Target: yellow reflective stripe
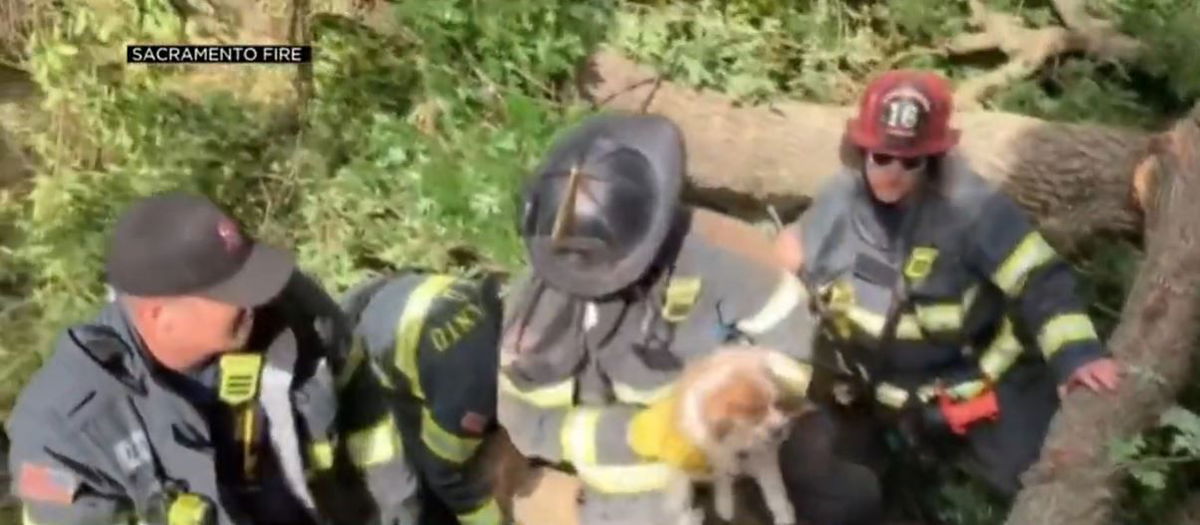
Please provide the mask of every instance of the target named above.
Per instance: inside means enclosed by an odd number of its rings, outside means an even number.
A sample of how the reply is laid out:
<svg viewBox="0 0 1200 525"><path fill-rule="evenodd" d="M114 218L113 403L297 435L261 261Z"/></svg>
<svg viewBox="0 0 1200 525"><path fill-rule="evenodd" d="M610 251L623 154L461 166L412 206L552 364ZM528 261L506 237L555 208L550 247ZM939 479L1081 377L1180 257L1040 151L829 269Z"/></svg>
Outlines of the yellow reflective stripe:
<svg viewBox="0 0 1200 525"><path fill-rule="evenodd" d="M571 405L573 400L575 383L573 378L568 379L561 382L524 391L517 387L506 374L501 373L499 377L500 390L504 393L531 405L541 408L549 408L562 407Z"/></svg>
<svg viewBox="0 0 1200 525"><path fill-rule="evenodd" d="M908 399L909 395L907 391L889 383L880 383L876 389L876 399L880 402L893 408L900 408L904 406Z"/></svg>
<svg viewBox="0 0 1200 525"><path fill-rule="evenodd" d="M364 359L365 353L363 346L363 340L360 336L355 336L349 353L343 367L335 381L336 389L341 390L347 384L361 365Z"/></svg>
<svg viewBox="0 0 1200 525"><path fill-rule="evenodd" d="M136 523L139 525L146 525L145 522L135 520L134 517L125 513L121 513L116 516L115 520L112 525L130 525ZM29 510L28 506L22 506L21 518L22 520L22 525L48 525L34 519Z"/></svg>
<svg viewBox="0 0 1200 525"><path fill-rule="evenodd" d="M1044 324L1038 337L1038 341L1044 356L1048 359L1052 357L1066 345L1077 341L1099 340L1098 336L1090 319L1087 315L1080 313L1071 313L1057 315Z"/></svg>
<svg viewBox="0 0 1200 525"><path fill-rule="evenodd" d="M813 370L810 364L801 362L778 352L769 352L766 358L768 368L775 377L782 381L787 389L796 394L803 395L807 393L813 374Z"/></svg>
<svg viewBox="0 0 1200 525"><path fill-rule="evenodd" d="M846 312L846 316L870 336L877 338L882 336L885 320L883 316L857 306L852 306ZM918 321L910 314L901 314L896 327L896 338L904 340L921 340L922 336Z"/></svg>
<svg viewBox="0 0 1200 525"><path fill-rule="evenodd" d="M320 441L315 441L310 445L309 450L312 467L312 469L319 471L327 470L333 466L334 460L334 452L332 443L322 440Z"/></svg>
<svg viewBox="0 0 1200 525"><path fill-rule="evenodd" d="M937 395L937 388L933 385L926 385L921 387L917 391L917 397L923 402L928 402L933 400Z"/></svg>
<svg viewBox="0 0 1200 525"><path fill-rule="evenodd" d="M648 389L639 389L626 384L614 381L612 385L614 394L618 402L633 404L648 405L663 398L670 393L672 384L670 383L657 387Z"/></svg>
<svg viewBox="0 0 1200 525"><path fill-rule="evenodd" d="M582 465L593 465L597 462L596 442L599 420L601 413L599 408L591 407L580 407L572 410L567 413L562 426L560 439L564 458L578 469Z"/></svg>
<svg viewBox="0 0 1200 525"><path fill-rule="evenodd" d="M949 396L957 400L964 400L976 397L986 389L987 385L983 380L973 380L957 384L946 391Z"/></svg>
<svg viewBox="0 0 1200 525"><path fill-rule="evenodd" d="M500 509L497 502L493 499L487 499L489 500L477 509L468 513L456 515L460 525L497 525L501 523L502 517Z"/></svg>
<svg viewBox="0 0 1200 525"><path fill-rule="evenodd" d="M422 442L435 454L448 462L457 463L462 463L471 457L482 441L478 438L460 437L445 429L433 418L431 412L426 408L422 408L421 436Z"/></svg>
<svg viewBox="0 0 1200 525"><path fill-rule="evenodd" d="M1027 234L1013 251L1000 265L994 273L992 277L993 282L1003 290L1010 297L1020 293L1028 276L1032 271L1055 258L1056 253L1037 230L1033 230Z"/></svg>
<svg viewBox="0 0 1200 525"><path fill-rule="evenodd" d="M379 419L381 420L368 428L349 434L346 440L346 444L351 463L358 467L363 468L390 461L402 453L402 447L393 416L389 414Z"/></svg>
<svg viewBox="0 0 1200 525"><path fill-rule="evenodd" d="M664 463L643 463L643 464L612 466L584 465L576 465L576 471L581 481L598 492L609 494L620 494L624 495L657 491L667 488L674 477L679 475L673 468Z"/></svg>
<svg viewBox="0 0 1200 525"><path fill-rule="evenodd" d="M205 525L206 518L211 510L209 503L198 495L190 493L184 493L177 496L171 502L168 509L167 525Z"/></svg>
<svg viewBox="0 0 1200 525"><path fill-rule="evenodd" d="M975 285L970 288L964 293L962 307L964 314L973 306L977 297L979 290L979 286Z"/></svg>
<svg viewBox="0 0 1200 525"><path fill-rule="evenodd" d="M407 376L415 397L424 401L424 395L418 371L417 361L420 339L424 326L425 319L429 309L435 299L456 281L455 276L443 275L432 275L424 279L411 293L401 314L397 327L396 343L394 359L396 367Z"/></svg>
<svg viewBox="0 0 1200 525"><path fill-rule="evenodd" d="M1020 341L1016 338L1012 322L1005 316L996 335L981 357L979 365L982 372L985 376L993 380L1000 378L1012 365L1019 357L1023 349Z"/></svg>
<svg viewBox="0 0 1200 525"><path fill-rule="evenodd" d="M771 295L761 309L756 313L737 322L737 326L740 331L749 334L761 334L770 330L787 317L806 297L805 289L799 280L795 276L785 273Z"/></svg>
<svg viewBox="0 0 1200 525"><path fill-rule="evenodd" d="M915 304L916 317L920 325L930 331L939 333L957 331L962 327L963 309L959 304L945 304L923 305Z"/></svg>

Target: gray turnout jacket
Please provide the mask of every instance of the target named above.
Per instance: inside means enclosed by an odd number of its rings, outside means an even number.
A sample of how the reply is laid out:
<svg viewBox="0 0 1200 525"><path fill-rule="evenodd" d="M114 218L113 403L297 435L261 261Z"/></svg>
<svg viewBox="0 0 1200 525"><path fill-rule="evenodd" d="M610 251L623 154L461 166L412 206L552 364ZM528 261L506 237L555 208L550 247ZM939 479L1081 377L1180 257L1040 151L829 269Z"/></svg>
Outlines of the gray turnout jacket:
<svg viewBox="0 0 1200 525"><path fill-rule="evenodd" d="M59 339L53 355L25 387L7 424L12 443L9 460L14 490L24 506L25 523L42 525L145 524L155 525L372 524L414 524L412 509L390 488L408 476L395 424L379 385L367 367L348 367L349 330L335 303L314 282L297 272L279 297L255 312L255 323L246 351L223 356L185 380L183 375L171 375L153 362L118 302L108 303L93 321L68 328Z"/></svg>
<svg viewBox="0 0 1200 525"><path fill-rule="evenodd" d="M940 384L954 398L972 398L1020 363L1048 363L1060 383L1081 365L1103 356L1103 347L1080 299L1071 266L1056 253L1012 199L969 169L957 156L944 157L933 186L905 212L874 206L861 173L849 169L837 175L816 197L811 208L786 230L801 239L805 261L802 275L826 306L828 332L851 370L873 384L875 400L894 408L931 400Z"/></svg>
<svg viewBox="0 0 1200 525"><path fill-rule="evenodd" d="M535 276L515 284L506 302L499 391L499 419L523 454L574 468L589 490L618 495L655 492L665 488L669 474L667 466L637 457L627 438L631 419L640 409L666 395L685 365L738 336L793 356L803 373L795 389L806 392L811 374L809 363L813 325L799 280L776 263L767 236L745 223L704 209L694 209L677 253L640 292L598 302L588 302L557 292Z"/></svg>

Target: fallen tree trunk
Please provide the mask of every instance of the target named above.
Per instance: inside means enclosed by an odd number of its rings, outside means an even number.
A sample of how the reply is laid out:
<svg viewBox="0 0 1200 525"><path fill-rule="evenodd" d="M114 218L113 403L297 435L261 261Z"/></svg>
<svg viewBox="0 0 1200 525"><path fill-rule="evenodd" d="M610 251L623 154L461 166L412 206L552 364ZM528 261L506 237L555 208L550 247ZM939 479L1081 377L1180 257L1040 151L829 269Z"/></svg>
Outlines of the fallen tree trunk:
<svg viewBox="0 0 1200 525"><path fill-rule="evenodd" d="M1180 506L1172 516L1166 523L1173 525L1194 525L1200 522L1200 493L1192 493Z"/></svg>
<svg viewBox="0 0 1200 525"><path fill-rule="evenodd" d="M1156 423L1158 415L1174 402L1191 373L1192 354L1200 328L1196 321L1200 312L1200 246L1196 245L1200 237L1200 185L1200 106L1187 118L1182 120L1157 143L1146 211L1146 254L1122 313L1121 320L1108 346L1129 372L1120 390L1110 397L1079 390L1069 396L1053 422L1039 461L1024 474L1024 486L1006 522L1015 525L1060 524L1105 524L1112 520L1119 476L1108 453L1108 446L1116 440L1129 439Z"/></svg>
<svg viewBox="0 0 1200 525"><path fill-rule="evenodd" d="M765 106L737 106L729 97L713 92L695 90L657 79L654 71L606 50L595 54L580 85L586 97L603 108L660 113L673 119L683 127L688 147L691 197L697 201L745 217L761 214L772 203L786 219L800 212L807 201L839 167L839 138L852 108L788 101ZM1102 126L1056 123L1008 113L981 111L956 112L954 124L964 130L960 151L981 175L999 182L1035 217L1054 244L1065 252L1072 252L1080 242L1100 233L1136 237L1141 233L1141 217L1134 191L1134 172L1147 155L1150 133Z"/></svg>

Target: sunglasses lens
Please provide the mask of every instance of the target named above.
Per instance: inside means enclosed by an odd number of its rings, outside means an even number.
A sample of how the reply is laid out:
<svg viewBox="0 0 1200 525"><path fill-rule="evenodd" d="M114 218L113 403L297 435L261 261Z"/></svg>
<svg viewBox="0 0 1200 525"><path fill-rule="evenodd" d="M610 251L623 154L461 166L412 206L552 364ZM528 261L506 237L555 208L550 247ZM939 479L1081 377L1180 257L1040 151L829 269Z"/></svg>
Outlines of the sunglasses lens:
<svg viewBox="0 0 1200 525"><path fill-rule="evenodd" d="M879 166L886 166L895 161L899 161L904 169L911 170L918 168L924 165L924 157L919 157L901 158L893 155L882 153L870 153L872 163Z"/></svg>

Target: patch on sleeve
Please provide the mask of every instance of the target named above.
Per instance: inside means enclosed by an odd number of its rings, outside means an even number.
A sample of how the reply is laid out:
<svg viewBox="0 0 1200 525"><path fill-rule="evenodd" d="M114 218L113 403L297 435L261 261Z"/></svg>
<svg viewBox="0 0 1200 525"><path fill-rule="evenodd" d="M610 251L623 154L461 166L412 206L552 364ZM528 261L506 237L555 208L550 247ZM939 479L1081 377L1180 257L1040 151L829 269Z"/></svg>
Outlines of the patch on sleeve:
<svg viewBox="0 0 1200 525"><path fill-rule="evenodd" d="M136 431L125 439L117 443L114 448L114 452L121 466L126 473L130 473L142 466L149 463L152 459L152 452L146 436L142 431Z"/></svg>
<svg viewBox="0 0 1200 525"><path fill-rule="evenodd" d="M18 494L24 499L64 505L71 505L75 495L81 483L80 479L69 471L44 465L29 463L23 463L18 477Z"/></svg>
<svg viewBox="0 0 1200 525"><path fill-rule="evenodd" d="M473 434L479 435L484 433L488 422L488 418L480 414L473 412L467 412L463 417L460 423L461 427L466 431Z"/></svg>

